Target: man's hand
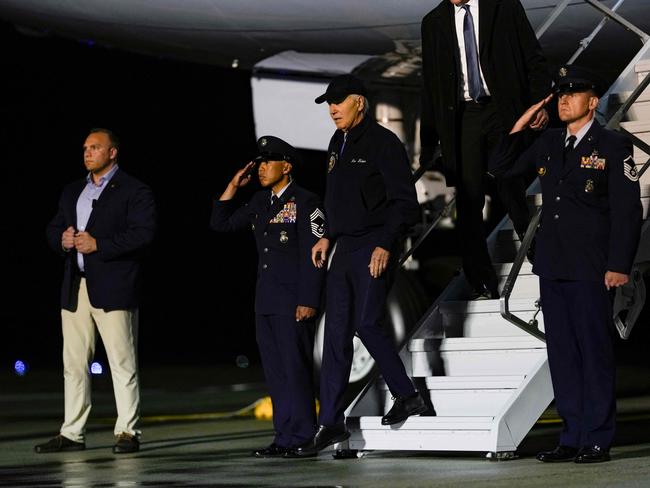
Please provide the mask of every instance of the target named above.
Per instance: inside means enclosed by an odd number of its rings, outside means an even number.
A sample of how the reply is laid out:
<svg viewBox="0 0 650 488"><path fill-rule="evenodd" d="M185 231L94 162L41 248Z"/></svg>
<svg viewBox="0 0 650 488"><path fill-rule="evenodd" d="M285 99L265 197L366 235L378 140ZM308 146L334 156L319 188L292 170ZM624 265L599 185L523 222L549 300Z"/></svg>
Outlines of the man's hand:
<svg viewBox="0 0 650 488"><path fill-rule="evenodd" d="M64 251L69 251L75 247L74 239L75 235L75 231L74 227L70 226L62 233L61 244Z"/></svg>
<svg viewBox="0 0 650 488"><path fill-rule="evenodd" d="M373 252L371 258L370 263L368 266L370 270L370 273L373 278L378 278L386 270L390 256L390 252L380 247L376 247Z"/></svg>
<svg viewBox="0 0 650 488"><path fill-rule="evenodd" d="M237 172L229 184L237 188L243 187L248 184L252 178L252 174L251 173L256 163L252 161L245 166Z"/></svg>
<svg viewBox="0 0 650 488"><path fill-rule="evenodd" d="M248 184L252 178L252 171L256 163L252 161L236 172L232 179L228 184L225 190L218 200L222 201L231 200L235 195L238 189Z"/></svg>
<svg viewBox="0 0 650 488"><path fill-rule="evenodd" d="M296 316L296 322L301 322L313 318L316 314L317 310L311 307L298 305L296 309L295 318Z"/></svg>
<svg viewBox="0 0 650 488"><path fill-rule="evenodd" d="M312 261L315 267L322 268L327 261L327 255L330 244L328 238L320 238L312 248Z"/></svg>
<svg viewBox="0 0 650 488"><path fill-rule="evenodd" d="M528 108L520 118L515 123L510 133L511 134L522 131L528 127L535 128L533 125L543 121L545 116L546 120L545 124L548 120L548 114L544 108L544 107L553 97L553 93L544 98L544 99ZM544 114L540 115L543 110ZM540 130L543 127L539 127Z"/></svg>
<svg viewBox="0 0 650 488"><path fill-rule="evenodd" d="M547 110L543 108L538 111L533 120L530 122L529 127L533 130L538 131L543 130L546 126L549 120L549 116Z"/></svg>
<svg viewBox="0 0 650 488"><path fill-rule="evenodd" d="M74 237L74 246L79 253L85 254L89 254L97 251L97 246L95 238L87 232L77 232Z"/></svg>
<svg viewBox="0 0 650 488"><path fill-rule="evenodd" d="M611 271L607 271L605 275L605 285L608 290L612 288L618 287L626 284L629 280L629 276L625 274Z"/></svg>

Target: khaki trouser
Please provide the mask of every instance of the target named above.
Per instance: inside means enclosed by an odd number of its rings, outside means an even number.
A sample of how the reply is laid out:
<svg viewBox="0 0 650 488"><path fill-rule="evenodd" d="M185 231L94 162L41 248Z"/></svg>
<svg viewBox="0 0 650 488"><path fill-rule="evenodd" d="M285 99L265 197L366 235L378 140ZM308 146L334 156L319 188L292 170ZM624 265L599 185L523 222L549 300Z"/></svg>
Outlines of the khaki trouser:
<svg viewBox="0 0 650 488"><path fill-rule="evenodd" d="M91 409L91 385L89 368L95 352L96 330L100 333L109 362L118 416L114 430L115 436L122 432L134 435L141 434L135 428L139 418L139 386L137 360L138 310L117 310L108 312L95 308L90 304L85 279L81 278L77 310L73 312L62 310L64 382L65 410L64 421L60 431L62 435L76 442L84 441L85 426Z"/></svg>

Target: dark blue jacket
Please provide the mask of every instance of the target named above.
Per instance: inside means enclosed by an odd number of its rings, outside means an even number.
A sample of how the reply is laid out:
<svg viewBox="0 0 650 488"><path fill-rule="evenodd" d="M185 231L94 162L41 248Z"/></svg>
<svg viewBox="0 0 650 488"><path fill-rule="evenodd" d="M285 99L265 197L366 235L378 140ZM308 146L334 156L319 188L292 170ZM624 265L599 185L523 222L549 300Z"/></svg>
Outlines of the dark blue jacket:
<svg viewBox="0 0 650 488"><path fill-rule="evenodd" d="M602 282L607 271L629 274L638 244L642 213L638 179L632 158L632 145L625 136L604 128L595 121L592 126L574 150L568 153L563 164L566 129L553 129L545 131L533 145L521 155L517 156L522 140L522 132L508 136L496 150L490 162L490 170L494 175L507 171L506 176L522 174L530 167L535 167L541 182L543 199L543 212L537 234L536 252L533 270L537 275L550 279L575 280Z"/></svg>
<svg viewBox="0 0 650 488"><path fill-rule="evenodd" d="M328 170L325 203L328 225L328 239L338 242L337 251L353 250L362 246L379 246L391 252L410 227L418 221L419 209L407 154L402 143L395 134L366 116L360 123L349 131L343 152L339 156L345 135L338 129L331 139L328 150Z"/></svg>
<svg viewBox="0 0 650 488"><path fill-rule="evenodd" d="M152 192L148 186L119 169L110 180L93 207L86 229L97 241L97 251L84 256L85 275L90 302L94 307L106 310L124 310L138 307L141 282L141 268L142 250L153 241L156 224L155 203ZM72 311L76 310L79 280L75 278L78 272L76 251L64 252L61 245L61 235L70 226L77 228L76 206L77 201L87 182L84 178L67 185L62 192L57 213L46 229L47 240L51 248L64 258L64 269L61 293L61 307Z"/></svg>
<svg viewBox="0 0 650 488"><path fill-rule="evenodd" d="M267 190L257 192L246 205L242 206L233 200L222 201L216 200L213 209L211 219L211 229L221 232L229 232L251 227L254 233L259 257L258 262L255 308L256 313L262 315L285 315L294 316L298 305L318 308L320 304L321 286L325 268L319 269L314 266L311 260L311 248L323 236L325 222L319 198L314 194L302 188L293 181L274 205L269 208L271 192Z"/></svg>

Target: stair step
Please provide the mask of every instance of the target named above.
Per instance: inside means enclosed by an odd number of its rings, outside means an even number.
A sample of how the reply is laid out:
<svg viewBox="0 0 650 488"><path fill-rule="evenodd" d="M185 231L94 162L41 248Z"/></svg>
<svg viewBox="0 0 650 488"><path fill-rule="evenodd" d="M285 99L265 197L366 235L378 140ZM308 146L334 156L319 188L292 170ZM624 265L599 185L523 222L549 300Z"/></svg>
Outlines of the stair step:
<svg viewBox="0 0 650 488"><path fill-rule="evenodd" d="M494 376L459 376L455 377L439 376L434 376L424 379L428 391L420 390L423 395L427 394L437 416L474 416L497 415L502 409L525 379L525 375L496 375ZM393 404L390 392L385 384L380 384L379 388L384 392L383 412L387 412Z"/></svg>
<svg viewBox="0 0 650 488"><path fill-rule="evenodd" d="M500 313L496 312L491 313L451 314L449 313L442 316L442 324L445 336L447 338L466 337L489 337L520 336L528 336L528 333L503 318ZM534 318L535 311L522 311L515 314L524 321L529 321ZM536 318L540 330L544 331L544 323L543 314L539 313Z"/></svg>
<svg viewBox="0 0 650 488"><path fill-rule="evenodd" d="M447 301L440 304L440 311L442 314L449 313L483 313L500 312L500 300L496 299L490 299L488 300L460 301ZM529 311L536 310L535 304L536 298L518 298L509 301L509 309L511 312L522 311Z"/></svg>
<svg viewBox="0 0 650 488"><path fill-rule="evenodd" d="M494 420L494 416L414 416L410 417L396 428L393 426L387 426L381 425L381 416L366 416L358 418L359 428L363 430L372 430L392 432L415 430L490 430Z"/></svg>
<svg viewBox="0 0 650 488"><path fill-rule="evenodd" d="M471 376L432 376L425 378L426 389L439 391L446 390L484 390L507 389L515 389L519 387L525 378L525 375L475 375ZM384 381L380 381L378 387L382 390L388 390L388 387Z"/></svg>
<svg viewBox="0 0 650 488"><path fill-rule="evenodd" d="M504 352L514 350L546 349L545 343L537 338L528 335L524 337L513 337L509 336L501 337L468 337L439 339L414 339L409 342L409 352L427 352L431 351L442 352L482 352L489 351Z"/></svg>
<svg viewBox="0 0 650 488"><path fill-rule="evenodd" d="M409 342L408 348L411 355L411 377L427 377L439 375L454 376L468 376L483 375L487 376L506 375L524 375L528 374L532 365L546 357L546 347L544 342L526 334L522 336L496 337L471 337L449 338L440 340L434 339L415 339Z"/></svg>

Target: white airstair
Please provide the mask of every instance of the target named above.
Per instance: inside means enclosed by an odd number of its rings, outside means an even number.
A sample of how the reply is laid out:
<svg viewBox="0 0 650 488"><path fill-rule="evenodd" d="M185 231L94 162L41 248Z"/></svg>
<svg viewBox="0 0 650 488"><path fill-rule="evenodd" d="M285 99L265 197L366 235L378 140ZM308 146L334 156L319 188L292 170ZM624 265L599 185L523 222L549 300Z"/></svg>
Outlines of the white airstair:
<svg viewBox="0 0 650 488"><path fill-rule="evenodd" d="M407 450L485 452L491 457L509 458L553 399L553 394L543 333L543 313L538 309L539 285L522 251L518 253L520 243L508 220L504 219L488 239L491 256L500 279L500 290L507 287L505 300L461 301L458 297L467 296L463 276L452 281L424 317L399 354L417 388L430 402L430 412L393 426L381 426L381 418L392 405L389 390L380 378L368 384L346 411L347 423L351 436L347 448L351 450ZM640 171L650 156L650 88L646 88L631 106L621 110L621 115L612 127L624 129L635 136L635 160ZM608 118L632 94L650 70L650 45L645 37L644 46L604 98ZM641 196L646 218L650 197L650 170L641 177ZM531 207L541 206L541 195L533 193L529 196ZM569 1L563 1L548 19L557 18ZM536 219L523 241L525 247L532 238ZM549 27L546 23L537 33L543 32ZM589 0L600 10L600 2Z"/></svg>

